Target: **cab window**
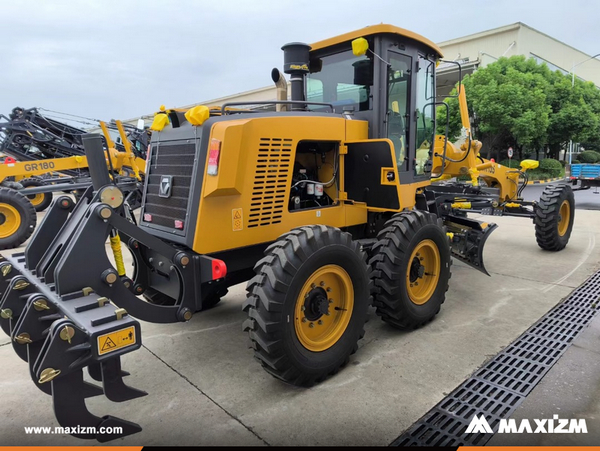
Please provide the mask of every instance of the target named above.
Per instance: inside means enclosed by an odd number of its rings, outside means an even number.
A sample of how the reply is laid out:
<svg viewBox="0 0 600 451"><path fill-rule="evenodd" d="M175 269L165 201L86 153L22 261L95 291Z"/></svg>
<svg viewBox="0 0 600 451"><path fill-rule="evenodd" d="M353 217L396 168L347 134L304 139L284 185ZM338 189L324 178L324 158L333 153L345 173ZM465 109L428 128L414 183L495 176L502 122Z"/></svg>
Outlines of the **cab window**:
<svg viewBox="0 0 600 451"><path fill-rule="evenodd" d="M388 61L390 65L388 69L388 79L387 94L388 94L386 119L387 125L387 138L391 140L394 146L396 160L399 172L408 170L408 158L407 154L408 138L408 128L406 122L409 117L408 110L409 106L408 102L409 96L411 58L405 55L400 54L390 51Z"/></svg>
<svg viewBox="0 0 600 451"><path fill-rule="evenodd" d="M313 58L310 62L310 72L307 77L307 101L329 103L333 105L335 112L341 113L345 109L352 107L356 111L364 111L372 109L372 99L371 90L373 83L373 63L372 56L365 55L357 58L350 49L336 54ZM310 110L321 110L318 105L307 105Z"/></svg>

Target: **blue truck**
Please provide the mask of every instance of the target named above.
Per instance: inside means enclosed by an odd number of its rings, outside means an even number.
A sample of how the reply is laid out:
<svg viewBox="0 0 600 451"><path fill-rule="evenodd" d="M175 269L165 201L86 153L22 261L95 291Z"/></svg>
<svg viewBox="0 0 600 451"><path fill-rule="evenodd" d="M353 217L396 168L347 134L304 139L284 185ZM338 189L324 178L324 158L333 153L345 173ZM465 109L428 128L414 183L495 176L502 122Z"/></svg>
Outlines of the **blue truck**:
<svg viewBox="0 0 600 451"><path fill-rule="evenodd" d="M600 186L600 164L572 164L571 167L570 181L575 186L579 183L579 187L574 189L588 189L593 186L597 187Z"/></svg>

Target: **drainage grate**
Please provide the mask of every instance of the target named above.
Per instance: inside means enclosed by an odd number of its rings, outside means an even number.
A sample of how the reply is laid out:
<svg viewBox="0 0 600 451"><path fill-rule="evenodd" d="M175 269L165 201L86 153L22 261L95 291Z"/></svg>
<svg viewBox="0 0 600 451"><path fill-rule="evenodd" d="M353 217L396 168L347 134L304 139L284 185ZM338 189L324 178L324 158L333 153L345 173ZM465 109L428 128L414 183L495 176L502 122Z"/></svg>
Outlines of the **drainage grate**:
<svg viewBox="0 0 600 451"><path fill-rule="evenodd" d="M556 306L495 357L451 393L393 442L391 446L444 446L483 445L494 435L481 433L475 434L464 434L474 415L484 415L493 431L497 430L500 419L509 416L541 380L576 338L598 313L600 305L600 270L571 293L565 300Z"/></svg>

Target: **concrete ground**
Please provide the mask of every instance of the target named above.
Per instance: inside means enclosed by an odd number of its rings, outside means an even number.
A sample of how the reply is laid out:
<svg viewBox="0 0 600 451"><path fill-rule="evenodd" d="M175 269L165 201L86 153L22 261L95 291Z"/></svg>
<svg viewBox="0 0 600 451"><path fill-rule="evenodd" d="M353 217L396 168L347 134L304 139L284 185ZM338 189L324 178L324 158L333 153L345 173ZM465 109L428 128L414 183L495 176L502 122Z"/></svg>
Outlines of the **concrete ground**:
<svg viewBox="0 0 600 451"><path fill-rule="evenodd" d="M144 429L141 433L111 442L118 445L387 445L492 356L501 350L599 268L600 211L577 210L574 229L568 247L559 253L544 252L537 246L531 220L507 217L492 218L500 226L486 243L485 259L490 278L458 262L453 265L453 273L445 304L437 318L424 328L410 333L396 331L380 321L373 311L360 347L346 368L334 377L309 390L286 385L268 375L253 358L246 333L241 330L246 315L240 310L245 294L243 285L234 287L217 307L197 315L188 323L167 325L143 324L143 349L123 357L123 368L132 373L125 382L150 394L146 397L120 404L112 403L102 396L88 400L88 408L97 415L113 415L139 423ZM16 356L8 338L3 336L0 340L0 445L80 445L85 442L69 436L49 435L25 435L23 426L56 426L50 398L37 390L29 377L27 365Z"/></svg>

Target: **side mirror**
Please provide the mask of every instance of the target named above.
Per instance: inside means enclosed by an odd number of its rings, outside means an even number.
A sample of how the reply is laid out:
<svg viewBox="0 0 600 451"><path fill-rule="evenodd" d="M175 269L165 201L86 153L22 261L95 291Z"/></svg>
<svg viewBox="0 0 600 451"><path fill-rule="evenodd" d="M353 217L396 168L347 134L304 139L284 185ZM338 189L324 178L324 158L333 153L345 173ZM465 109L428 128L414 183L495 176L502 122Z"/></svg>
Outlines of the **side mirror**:
<svg viewBox="0 0 600 451"><path fill-rule="evenodd" d="M136 128L139 130L143 131L145 128L145 123L144 119L140 118L141 119L138 119Z"/></svg>
<svg viewBox="0 0 600 451"><path fill-rule="evenodd" d="M368 41L364 38L361 37L356 39L352 41L352 50L354 55L357 56L361 56L365 55L369 47Z"/></svg>

